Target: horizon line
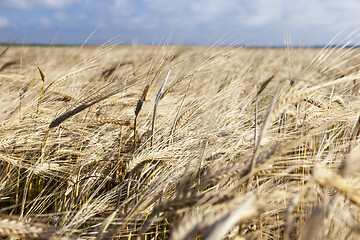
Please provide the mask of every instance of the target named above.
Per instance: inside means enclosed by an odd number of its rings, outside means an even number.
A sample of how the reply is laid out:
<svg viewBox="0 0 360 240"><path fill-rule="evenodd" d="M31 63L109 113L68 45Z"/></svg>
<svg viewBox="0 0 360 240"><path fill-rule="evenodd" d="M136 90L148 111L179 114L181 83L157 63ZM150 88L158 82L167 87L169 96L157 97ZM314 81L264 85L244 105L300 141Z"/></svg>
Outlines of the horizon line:
<svg viewBox="0 0 360 240"><path fill-rule="evenodd" d="M95 47L105 45L131 46L172 46L205 47L233 47L256 48L288 48L288 47L296 49L307 48L317 49L326 48L360 48L359 44L330 44L320 45L322 44L307 45L305 46L300 44L298 45L289 45L291 46L285 45L248 45L244 44L234 45L228 44L230 45L222 44L217 45L199 44L174 44L170 43L166 44L144 44L122 43L114 43L92 44L79 44L75 43L71 44L61 43L57 44L35 43L18 43L0 42L0 46L27 46L36 47L34 46L43 47L75 47L79 46L90 47Z"/></svg>

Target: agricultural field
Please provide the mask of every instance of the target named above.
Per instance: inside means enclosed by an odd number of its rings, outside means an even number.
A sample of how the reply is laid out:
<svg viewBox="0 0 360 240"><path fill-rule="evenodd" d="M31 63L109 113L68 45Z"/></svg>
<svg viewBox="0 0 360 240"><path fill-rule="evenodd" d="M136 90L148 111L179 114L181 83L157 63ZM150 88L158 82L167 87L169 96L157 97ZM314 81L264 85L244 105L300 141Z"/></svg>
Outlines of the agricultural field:
<svg viewBox="0 0 360 240"><path fill-rule="evenodd" d="M27 239L289 239L360 239L360 149L359 145L360 123L360 50L356 48L287 48L281 49L261 48L171 46L122 46L110 45L84 47L0 46L0 236Z"/></svg>

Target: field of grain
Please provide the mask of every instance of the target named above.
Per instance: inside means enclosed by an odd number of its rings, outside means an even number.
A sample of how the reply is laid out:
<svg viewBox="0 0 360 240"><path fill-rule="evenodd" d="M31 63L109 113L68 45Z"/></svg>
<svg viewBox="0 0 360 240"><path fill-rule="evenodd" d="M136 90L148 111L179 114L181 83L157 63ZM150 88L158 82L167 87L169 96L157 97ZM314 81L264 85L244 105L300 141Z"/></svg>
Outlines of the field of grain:
<svg viewBox="0 0 360 240"><path fill-rule="evenodd" d="M360 149L359 144L360 122L360 50L347 48L299 49L169 46L127 46L106 45L97 47L58 47L0 46L0 236L30 239L238 239L358 239L360 235Z"/></svg>

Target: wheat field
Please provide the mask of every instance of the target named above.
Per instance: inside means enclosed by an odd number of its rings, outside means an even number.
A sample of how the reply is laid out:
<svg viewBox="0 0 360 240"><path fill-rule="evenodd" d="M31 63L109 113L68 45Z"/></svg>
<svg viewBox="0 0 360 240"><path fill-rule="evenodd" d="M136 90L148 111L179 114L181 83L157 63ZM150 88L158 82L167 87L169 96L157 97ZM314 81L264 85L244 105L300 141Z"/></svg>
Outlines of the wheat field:
<svg viewBox="0 0 360 240"><path fill-rule="evenodd" d="M226 47L160 46L126 46L108 44L100 46L79 47L0 46L0 236L27 239L290 239L358 239L360 234L360 149L359 144L360 122L360 50L356 48L326 48L318 49L286 47L282 49Z"/></svg>

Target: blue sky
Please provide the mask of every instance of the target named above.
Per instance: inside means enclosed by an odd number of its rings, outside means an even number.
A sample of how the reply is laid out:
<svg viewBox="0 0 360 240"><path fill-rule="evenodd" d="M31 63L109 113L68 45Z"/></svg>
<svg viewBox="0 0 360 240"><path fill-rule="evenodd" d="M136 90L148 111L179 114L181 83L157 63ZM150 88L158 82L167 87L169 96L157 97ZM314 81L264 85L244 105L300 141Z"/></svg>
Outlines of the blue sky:
<svg viewBox="0 0 360 240"><path fill-rule="evenodd" d="M295 1L281 0L179 0L175 1L165 0L37 0L0 0L0 42L34 43L51 44L82 44L92 32L96 30L87 43L102 44L114 37L121 43L127 44L134 42L141 44L149 44L154 43L161 44L169 42L173 43L202 45L218 43L224 41L228 44L232 44L256 46L282 46L285 40L291 39L293 45L323 45L329 42L336 34L345 29L349 32L360 26L360 0L299 0Z"/></svg>

